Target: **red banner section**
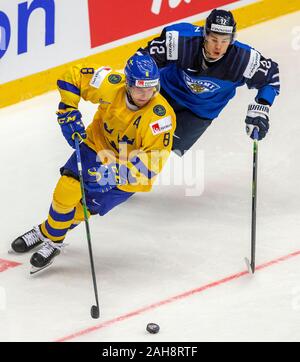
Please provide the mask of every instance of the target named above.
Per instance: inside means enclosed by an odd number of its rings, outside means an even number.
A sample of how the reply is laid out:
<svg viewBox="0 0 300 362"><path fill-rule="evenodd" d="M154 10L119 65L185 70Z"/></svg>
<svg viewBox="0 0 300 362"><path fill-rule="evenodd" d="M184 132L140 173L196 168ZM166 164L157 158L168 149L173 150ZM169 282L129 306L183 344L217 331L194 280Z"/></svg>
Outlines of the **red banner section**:
<svg viewBox="0 0 300 362"><path fill-rule="evenodd" d="M92 0L88 0L89 8L91 43L92 48L117 40L169 23L175 22L183 18L195 15L219 7L233 3L238 2L238 0L110 0L106 1Z"/></svg>
<svg viewBox="0 0 300 362"><path fill-rule="evenodd" d="M0 259L0 272L3 272L10 268L11 268L21 265L21 263L11 261L2 259Z"/></svg>

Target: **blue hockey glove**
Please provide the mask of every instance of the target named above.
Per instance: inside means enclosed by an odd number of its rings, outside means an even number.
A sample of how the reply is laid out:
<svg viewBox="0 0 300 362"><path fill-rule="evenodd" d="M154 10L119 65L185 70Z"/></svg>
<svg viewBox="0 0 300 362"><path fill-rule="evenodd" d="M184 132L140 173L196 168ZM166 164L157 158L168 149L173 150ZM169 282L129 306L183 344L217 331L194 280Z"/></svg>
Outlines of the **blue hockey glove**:
<svg viewBox="0 0 300 362"><path fill-rule="evenodd" d="M269 108L271 108L267 105L260 104L256 103L252 103L248 105L248 110L245 122L246 122L246 131L249 136L253 139L256 139L255 134L258 134L257 140L259 140L263 139L266 135L269 129ZM257 132L254 132L255 128L257 129Z"/></svg>
<svg viewBox="0 0 300 362"><path fill-rule="evenodd" d="M78 110L73 110L73 111L62 113L57 112L57 119L60 126L63 134L70 146L75 149L75 143L74 138L76 133L82 139L86 139L86 133L84 125L81 119L82 115L81 114Z"/></svg>

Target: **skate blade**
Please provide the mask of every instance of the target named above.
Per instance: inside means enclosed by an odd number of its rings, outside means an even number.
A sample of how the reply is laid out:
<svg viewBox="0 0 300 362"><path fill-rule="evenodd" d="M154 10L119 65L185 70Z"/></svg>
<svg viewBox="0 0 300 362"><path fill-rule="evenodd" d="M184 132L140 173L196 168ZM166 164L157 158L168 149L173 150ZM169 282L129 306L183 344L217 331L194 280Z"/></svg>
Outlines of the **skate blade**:
<svg viewBox="0 0 300 362"><path fill-rule="evenodd" d="M32 266L30 271L30 275L33 275L38 273L50 267L53 263L53 261L51 261L51 262L44 266L45 267L39 268Z"/></svg>

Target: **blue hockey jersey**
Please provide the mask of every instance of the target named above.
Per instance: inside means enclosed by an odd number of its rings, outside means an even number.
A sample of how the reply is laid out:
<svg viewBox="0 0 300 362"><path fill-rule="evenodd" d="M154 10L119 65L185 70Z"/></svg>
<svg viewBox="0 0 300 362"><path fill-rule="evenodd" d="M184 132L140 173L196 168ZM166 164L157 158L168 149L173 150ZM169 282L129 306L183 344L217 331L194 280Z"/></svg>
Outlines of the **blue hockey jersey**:
<svg viewBox="0 0 300 362"><path fill-rule="evenodd" d="M203 66L204 58L202 49L204 41L203 28L187 23L181 23L165 27L160 36L149 42L147 47L139 50L149 53L156 61L161 71L161 85L165 92L177 103L189 109L201 118L212 119L216 118L236 92L236 88L246 84L249 89L258 89L256 100L272 105L274 100L280 89L278 64L271 59L266 58L256 50L248 45L236 41L230 45L226 53L221 59L207 67Z"/></svg>

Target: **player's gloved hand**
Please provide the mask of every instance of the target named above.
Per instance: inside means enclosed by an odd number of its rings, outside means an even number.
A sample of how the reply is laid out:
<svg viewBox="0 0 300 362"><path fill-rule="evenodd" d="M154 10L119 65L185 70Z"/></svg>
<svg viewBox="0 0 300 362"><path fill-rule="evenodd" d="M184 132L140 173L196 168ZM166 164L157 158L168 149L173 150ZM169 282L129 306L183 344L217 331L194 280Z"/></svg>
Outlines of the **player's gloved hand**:
<svg viewBox="0 0 300 362"><path fill-rule="evenodd" d="M85 182L85 189L89 192L102 192L102 193L110 191L113 188L120 185L124 185L128 183L128 176L130 173L125 165L121 165L121 166L117 163L112 163L108 165L101 164L100 167L94 167L88 170L88 178Z"/></svg>
<svg viewBox="0 0 300 362"><path fill-rule="evenodd" d="M67 112L63 113L57 112L57 119L60 126L63 134L70 146L75 149L75 143L74 139L75 137L75 133L78 134L81 139L85 139L86 137L86 131L83 123L81 119L82 115L81 114L78 110L74 110Z"/></svg>
<svg viewBox="0 0 300 362"><path fill-rule="evenodd" d="M246 121L246 131L249 136L253 139L261 140L265 137L269 129L269 105L259 104L257 102L249 104L246 118L245 123ZM257 129L257 132L254 132L255 128ZM257 139L256 136L254 136L257 135Z"/></svg>

